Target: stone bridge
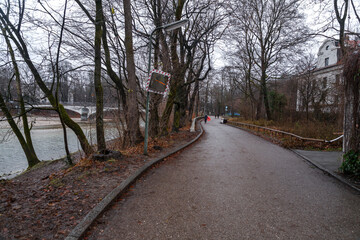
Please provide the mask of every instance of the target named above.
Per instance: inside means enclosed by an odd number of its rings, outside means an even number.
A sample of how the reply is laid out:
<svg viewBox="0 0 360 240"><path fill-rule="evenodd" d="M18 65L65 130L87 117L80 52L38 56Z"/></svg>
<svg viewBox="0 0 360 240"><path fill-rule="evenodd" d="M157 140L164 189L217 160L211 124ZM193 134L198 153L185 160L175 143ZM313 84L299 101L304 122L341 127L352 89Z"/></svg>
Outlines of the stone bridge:
<svg viewBox="0 0 360 240"><path fill-rule="evenodd" d="M96 112L96 106L92 106L76 105L63 105L64 107L67 111L71 111L79 114L80 115L82 114L81 109L85 107L88 108L89 112L88 113L88 117L91 118ZM39 108L52 108L52 106L50 105L32 105L32 107ZM112 111L114 110L118 110L118 108L110 107L104 107L104 112Z"/></svg>

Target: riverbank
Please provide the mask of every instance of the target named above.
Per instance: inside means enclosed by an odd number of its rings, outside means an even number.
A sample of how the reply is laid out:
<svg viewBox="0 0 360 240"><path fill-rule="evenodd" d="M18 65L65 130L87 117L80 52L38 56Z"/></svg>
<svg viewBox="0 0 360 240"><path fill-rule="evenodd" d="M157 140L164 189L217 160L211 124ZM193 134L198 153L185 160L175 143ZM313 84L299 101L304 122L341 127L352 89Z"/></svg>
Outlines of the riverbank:
<svg viewBox="0 0 360 240"><path fill-rule="evenodd" d="M53 117L35 116L31 116L33 117L28 117L28 123L32 125L32 129L45 129L52 128L50 129L56 128L60 128L62 127L60 121L58 117ZM73 120L80 125L84 126L87 125L95 124L95 123L89 120L85 121L81 121L81 119L79 118L72 118L72 120ZM0 129L8 129L11 127L10 126L7 121L3 121L1 122L0 123Z"/></svg>
<svg viewBox="0 0 360 240"><path fill-rule="evenodd" d="M64 147L63 131L59 119L55 117L46 117L38 116L36 117L31 117L33 124L31 133L34 146L38 158L42 161L59 159L65 156L66 154ZM18 140L11 130L4 122L0 122L0 125L4 128L0 128L0 178L10 178L15 176L24 171L28 166L26 157ZM91 144L96 144L95 123L90 121L81 121L80 118L74 118L81 128ZM118 138L120 133L115 124L108 118L105 122L105 136L107 140ZM68 129L68 136L67 136L70 152L77 152L80 148L78 140L76 136L72 130Z"/></svg>
<svg viewBox="0 0 360 240"><path fill-rule="evenodd" d="M0 182L0 238L11 239L63 239L82 218L115 187L138 169L148 162L177 148L195 137L197 133L190 133L188 127L179 131L168 136L153 140L149 142L149 156L142 155L143 144L127 149L121 149L116 141L112 141L108 147L113 150L120 150L123 155L120 159L111 159L105 162L96 162L82 158L79 154L75 156L76 165L68 169L64 161L59 160L48 163L42 163L44 166L29 171L11 180Z"/></svg>

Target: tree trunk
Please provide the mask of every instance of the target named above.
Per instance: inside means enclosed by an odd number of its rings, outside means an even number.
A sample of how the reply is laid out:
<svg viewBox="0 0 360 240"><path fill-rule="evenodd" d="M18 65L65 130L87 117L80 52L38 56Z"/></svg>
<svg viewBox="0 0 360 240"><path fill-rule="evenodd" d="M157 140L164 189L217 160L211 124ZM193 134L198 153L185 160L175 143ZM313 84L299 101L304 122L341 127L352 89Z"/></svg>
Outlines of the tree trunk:
<svg viewBox="0 0 360 240"><path fill-rule="evenodd" d="M30 150L30 152L31 150L35 156L36 154L33 145L29 126L26 112L25 105L22 92L21 82L19 69L17 63L13 49L4 29L2 28L1 27L3 35L7 44L9 53L10 53L12 63L13 63L14 70L16 82L18 98L18 100L20 104L20 114L22 118L24 135L25 135L26 142Z"/></svg>
<svg viewBox="0 0 360 240"><path fill-rule="evenodd" d="M151 100L150 105L150 109L149 128L149 136L153 138L159 135L159 125L160 119L159 114L158 107L161 101L163 96L159 94L150 93Z"/></svg>
<svg viewBox="0 0 360 240"><path fill-rule="evenodd" d="M129 145L134 145L140 142L143 138L140 131L139 124L139 114L137 98L137 85L135 71L134 52L133 48L132 29L131 0L123 0L124 9L125 25L125 39L126 59L127 65L126 67L128 75L128 83L127 106L127 111L126 116L127 122L127 126L129 138Z"/></svg>
<svg viewBox="0 0 360 240"><path fill-rule="evenodd" d="M188 112L189 113L188 120L190 122L192 122L192 117L194 110L195 103L196 97L198 93L199 89L199 82L196 78L195 83L195 84L192 95L191 96L189 103Z"/></svg>
<svg viewBox="0 0 360 240"><path fill-rule="evenodd" d="M163 136L168 135L168 127L170 119L171 114L173 109L175 94L175 87L171 86L170 87L170 93L169 93L167 102L161 118L160 127L160 134Z"/></svg>
<svg viewBox="0 0 360 240"><path fill-rule="evenodd" d="M0 7L0 20L6 27L7 32L12 40L15 44L22 57L26 63L32 73L37 84L48 99L50 103L54 108L58 110L63 118L64 122L69 128L73 130L79 141L82 148L86 155L89 155L94 152L84 134L82 130L78 124L71 119L61 104L57 105L57 103L53 94L48 88L45 83L42 79L37 69L33 63L28 52L27 47L22 37L21 32L17 31L15 27L9 20L4 13ZM15 38L14 33L16 36Z"/></svg>
<svg viewBox="0 0 360 240"><path fill-rule="evenodd" d="M95 65L94 74L94 85L96 96L96 128L97 144L97 148L99 152L106 149L105 135L104 132L103 109L103 90L101 80L101 49L102 27L102 21L104 21L102 11L102 0L95 0L96 4L96 9L95 32L95 42L94 46L95 50L94 61Z"/></svg>
<svg viewBox="0 0 360 240"><path fill-rule="evenodd" d="M159 128L159 124L160 120L158 108L161 101L163 97L163 95L154 93L150 93L149 120L149 137L153 138L159 135L160 131ZM159 40L160 36L160 32L158 31L156 35L154 50L154 69L158 69L159 67L158 65L160 48L160 44ZM160 17L162 16L157 16L156 12L160 12L161 11L157 9L161 7L157 5L160 4L160 1L155 2L157 3L153 2L153 10L155 18L155 26L158 27L161 25L161 21Z"/></svg>
<svg viewBox="0 0 360 240"><path fill-rule="evenodd" d="M11 114L7 108L2 95L0 91L0 108L4 114L10 126L17 138L20 143L23 150L27 159L29 167L33 167L35 165L40 162L35 153L27 143L18 127L12 117Z"/></svg>
<svg viewBox="0 0 360 240"><path fill-rule="evenodd" d="M169 130L167 130L174 102L176 104L178 97L178 87L184 80L183 67L180 62L179 57L177 51L177 45L179 28L172 31L171 38L171 45L170 49L171 61L173 68L171 82L170 92L167 104L165 109L163 113L161 125L161 134L167 134ZM183 9L186 1L184 0L179 0L176 7L175 12L175 21L179 21L181 18ZM180 125L180 112L178 113L174 113L174 123L177 122L176 118L179 118L179 123L172 126L176 128ZM162 39L162 44L165 45L165 38ZM180 111L180 108L176 107L177 111ZM164 48L166 50L168 49Z"/></svg>
<svg viewBox="0 0 360 240"><path fill-rule="evenodd" d="M261 88L262 94L264 98L264 102L265 110L267 118L267 120L272 120L271 112L269 102L267 88L266 72L264 71L262 72L261 81Z"/></svg>
<svg viewBox="0 0 360 240"><path fill-rule="evenodd" d="M204 106L203 115L206 115L207 113L207 105L209 93L209 81L207 81L206 86L205 93ZM222 91L221 94L221 106L222 108L223 100L223 86L221 90ZM223 111L223 109L220 110Z"/></svg>
<svg viewBox="0 0 360 240"><path fill-rule="evenodd" d="M38 158L34 149L31 136L30 129L28 122L22 91L20 75L19 69L16 61L14 52L9 39L6 34L5 29L1 28L4 37L9 51L14 69L16 81L18 100L20 104L20 114L22 118L24 135L25 135L25 140L23 137L15 122L13 120L11 114L6 107L5 103L0 92L1 102L1 108L3 112L7 118L9 123L11 127L18 139L22 147L27 159L29 167L33 166L40 162Z"/></svg>
<svg viewBox="0 0 360 240"><path fill-rule="evenodd" d="M339 24L339 37L341 53L343 60L345 60L344 69L344 79L345 83L344 92L344 123L343 152L347 153L351 150L358 152L360 149L359 115L359 95L360 61L359 63L360 53L351 54L352 50L345 47L345 25L346 19L348 15L348 7L350 1L346 0L342 3L339 12L338 0L334 0L334 8L337 20Z"/></svg>
<svg viewBox="0 0 360 240"><path fill-rule="evenodd" d="M359 126L360 122L360 105L359 101L360 93L359 95L360 87L360 53L356 52L351 54L347 56L344 66L345 95L345 104L344 108L345 112L344 117L344 132L343 151L346 153L352 150L356 152L360 150L360 130Z"/></svg>
<svg viewBox="0 0 360 240"><path fill-rule="evenodd" d="M178 132L181 127L183 127L183 122L181 122L185 119L183 118L186 105L186 101L185 97L187 97L184 84L184 78L185 76L181 74L182 75L175 76L179 78L177 87L176 88L176 95L174 103L175 105L174 110L174 114L173 131L174 131Z"/></svg>
<svg viewBox="0 0 360 240"><path fill-rule="evenodd" d="M263 93L262 89L260 89L259 96L257 104L255 119L258 120L261 118L262 107L263 101Z"/></svg>
<svg viewBox="0 0 360 240"><path fill-rule="evenodd" d="M59 95L58 97L60 86L60 74L59 65L60 51L63 37L63 33L65 25L65 19L67 8L67 0L65 0L64 14L63 17L60 34L58 46L56 60L55 66L56 84L55 98L58 106L59 102ZM66 155L66 157L68 165L73 165L72 159L71 158L71 154L69 150L68 143L66 126L61 115L57 110L59 116L63 131L64 144Z"/></svg>
<svg viewBox="0 0 360 240"><path fill-rule="evenodd" d="M344 117L344 129L343 148L343 152L347 153L348 152L353 149L355 149L354 147L355 133L354 135L355 125L355 119L353 118L353 114L355 111L354 100L354 96L352 92L352 87L350 83L346 81L345 88L345 92L348 94L345 94L345 104L344 108L345 112Z"/></svg>
<svg viewBox="0 0 360 240"><path fill-rule="evenodd" d="M200 95L199 97L200 93L200 86L197 91L196 104L195 113L195 117L198 117L199 109L200 99ZM218 113L219 115L219 112Z"/></svg>

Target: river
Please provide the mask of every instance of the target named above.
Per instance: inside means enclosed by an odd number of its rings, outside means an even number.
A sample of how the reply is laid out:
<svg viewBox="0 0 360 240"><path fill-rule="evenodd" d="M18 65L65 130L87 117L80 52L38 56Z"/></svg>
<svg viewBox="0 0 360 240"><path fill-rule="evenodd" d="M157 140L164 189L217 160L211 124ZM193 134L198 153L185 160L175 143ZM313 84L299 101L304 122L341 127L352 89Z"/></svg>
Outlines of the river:
<svg viewBox="0 0 360 240"><path fill-rule="evenodd" d="M62 128L42 127L34 128L31 132L34 147L37 155L40 160L53 160L58 159L66 155L64 147L63 132ZM8 139L0 143L0 178L4 178L18 174L25 170L28 166L27 161L20 144L15 136L13 136ZM72 131L68 129L68 139L70 152L76 152L81 148L75 135ZM91 144L96 142L96 138L94 126L84 125L82 127ZM115 127L105 127L106 139L109 140L118 137L119 134ZM8 129L0 129L0 136L4 136Z"/></svg>

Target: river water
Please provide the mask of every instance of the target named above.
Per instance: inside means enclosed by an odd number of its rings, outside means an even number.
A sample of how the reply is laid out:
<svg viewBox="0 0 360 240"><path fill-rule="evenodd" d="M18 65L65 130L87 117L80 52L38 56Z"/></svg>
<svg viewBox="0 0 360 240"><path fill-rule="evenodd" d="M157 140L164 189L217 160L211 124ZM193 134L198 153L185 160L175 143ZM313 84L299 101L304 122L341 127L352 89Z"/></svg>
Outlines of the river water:
<svg viewBox="0 0 360 240"><path fill-rule="evenodd" d="M50 129L38 128L32 130L31 133L34 147L37 155L40 160L54 160L65 156L66 155L64 147L63 132L62 128L56 128ZM27 161L20 144L16 137L12 135L12 137L0 143L0 178L4 178L18 174L25 170L28 166ZM70 152L75 152L81 149L80 145L75 134L70 130L68 128L68 140ZM88 126L82 126L85 133L91 143L95 143L96 141L95 129ZM108 140L118 137L119 133L114 127L105 128L106 138ZM0 129L0 136L4 136L8 129Z"/></svg>

